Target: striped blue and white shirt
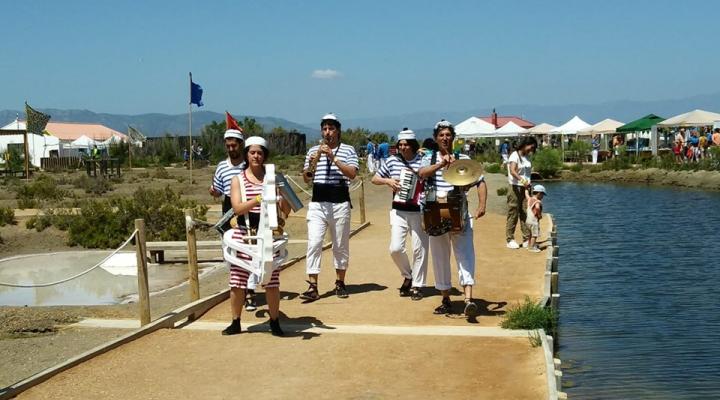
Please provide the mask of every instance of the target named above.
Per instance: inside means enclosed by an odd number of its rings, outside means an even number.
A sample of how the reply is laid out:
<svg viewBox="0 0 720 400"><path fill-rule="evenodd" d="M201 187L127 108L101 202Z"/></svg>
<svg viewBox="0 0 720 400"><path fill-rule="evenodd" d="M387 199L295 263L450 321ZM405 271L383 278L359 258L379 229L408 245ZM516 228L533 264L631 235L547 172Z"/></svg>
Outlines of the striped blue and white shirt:
<svg viewBox="0 0 720 400"><path fill-rule="evenodd" d="M339 168L323 153L318 161L316 170L313 179L313 183L318 184L330 184L340 186L345 186L350 180L340 172ZM359 170L359 163L357 154L352 146L345 144L340 144L340 146L332 150L335 155L340 162L351 166ZM306 155L304 165L306 171L309 167L309 162L311 157L319 150L320 146L316 145L310 149Z"/></svg>
<svg viewBox="0 0 720 400"><path fill-rule="evenodd" d="M454 187L454 186L445 181L443 177L443 173L444 169L442 168L435 171L435 184L436 190L439 195L443 192L448 194ZM421 167L426 167L431 165L433 151L426 153L424 157L422 158ZM466 160L471 158L464 154L459 154L457 159L462 160ZM481 175L479 179L472 185L477 185L484 181L484 175ZM441 156L438 151L435 164L441 163Z"/></svg>
<svg viewBox="0 0 720 400"><path fill-rule="evenodd" d="M380 167L375 174L383 178L387 178L400 179L400 174L402 169L407 168L404 162L400 159L401 155L389 157ZM421 166L422 156L418 154L415 158L407 162L411 169L417 173Z"/></svg>
<svg viewBox="0 0 720 400"><path fill-rule="evenodd" d="M213 179L213 188L227 196L230 196L232 178L242 172L246 167L246 163L242 162L236 166L231 163L228 158L219 162L216 169Z"/></svg>

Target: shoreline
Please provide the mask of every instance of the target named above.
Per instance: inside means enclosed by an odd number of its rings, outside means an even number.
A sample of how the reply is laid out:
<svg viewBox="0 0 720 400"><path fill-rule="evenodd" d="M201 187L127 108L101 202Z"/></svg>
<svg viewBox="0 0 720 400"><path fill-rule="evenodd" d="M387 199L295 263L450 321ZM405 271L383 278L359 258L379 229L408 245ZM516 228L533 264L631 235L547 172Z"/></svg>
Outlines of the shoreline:
<svg viewBox="0 0 720 400"><path fill-rule="evenodd" d="M607 170L593 172L587 169L577 172L565 169L560 172L559 179L549 179L548 181L590 182L613 183L636 184L643 184L661 187L677 187L715 191L720 191L720 171L671 171L655 168L649 168L647 169Z"/></svg>

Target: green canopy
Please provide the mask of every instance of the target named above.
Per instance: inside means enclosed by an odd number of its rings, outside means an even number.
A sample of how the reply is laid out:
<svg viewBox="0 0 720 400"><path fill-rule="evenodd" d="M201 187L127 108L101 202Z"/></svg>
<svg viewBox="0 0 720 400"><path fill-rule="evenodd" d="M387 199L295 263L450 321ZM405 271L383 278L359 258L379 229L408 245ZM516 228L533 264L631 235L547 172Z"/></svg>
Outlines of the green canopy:
<svg viewBox="0 0 720 400"><path fill-rule="evenodd" d="M649 114L637 120L628 123L624 125L617 128L615 132L632 132L649 131L651 127L665 120L665 119L654 114Z"/></svg>

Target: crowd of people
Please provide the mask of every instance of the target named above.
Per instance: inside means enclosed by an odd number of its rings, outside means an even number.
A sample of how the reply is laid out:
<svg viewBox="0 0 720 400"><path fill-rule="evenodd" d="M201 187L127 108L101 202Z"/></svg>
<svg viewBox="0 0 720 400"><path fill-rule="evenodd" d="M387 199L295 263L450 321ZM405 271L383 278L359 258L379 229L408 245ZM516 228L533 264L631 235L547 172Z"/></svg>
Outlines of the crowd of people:
<svg viewBox="0 0 720 400"><path fill-rule="evenodd" d="M473 296L476 263L473 235L473 222L486 215L487 185L482 174L465 186L455 186L445 180L444 172L457 161L470 159L469 155L454 149L455 131L452 123L442 120L434 127L433 136L420 144L412 130L405 128L397 136L396 153L391 155L387 143L367 148L368 163L375 169L372 183L386 186L393 195L389 212L391 234L389 252L401 275L400 295L416 301L423 299L429 265L432 260L435 287L441 294L440 303L432 312L440 315L452 313L451 290L451 258L455 259L458 277L464 300L463 315L472 320L479 311ZM228 335L240 334L242 310L256 310L255 292L260 286L265 290L270 316L269 326L273 335L285 335L279 323L279 296L280 274L277 268L263 285L253 268L257 262L251 252L240 251L248 242L245 238L258 230L260 218L265 163L269 156L268 144L260 137L244 138L241 131L230 129L225 132L225 145L228 158L218 164L209 192L214 197L223 197L223 213L230 211L237 216L235 224L226 223L223 245L226 262L229 266L232 322L222 333ZM354 148L341 142L341 123L334 114L324 115L320 124L323 142L307 150L302 174L306 182L312 184L312 197L307 209L307 248L306 269L308 289L299 296L307 304L321 299L318 288L323 242L326 233L330 235L335 276L334 295L343 300L350 295L345 283L350 262L350 201L349 184L358 174L359 167L358 156ZM538 252L539 221L542 217L542 201L546 191L544 187L530 184L531 164L527 156L538 148L535 138L524 138L506 160L511 190L508 194L507 247L513 249L524 247L533 252ZM424 213L430 203L458 195L466 205L470 191L477 193L478 207L471 212L465 208L460 229L429 229L424 223ZM285 216L291 212L286 200L278 196L278 215ZM517 223L521 224L522 246L513 240ZM283 257L276 257L272 262L279 265Z"/></svg>
<svg viewBox="0 0 720 400"><path fill-rule="evenodd" d="M698 162L701 160L712 156L710 149L715 146L720 146L720 128L711 129L707 127L703 127L700 131L696 128L689 129L681 128L675 132L672 150L675 157L675 161L679 164L693 162Z"/></svg>

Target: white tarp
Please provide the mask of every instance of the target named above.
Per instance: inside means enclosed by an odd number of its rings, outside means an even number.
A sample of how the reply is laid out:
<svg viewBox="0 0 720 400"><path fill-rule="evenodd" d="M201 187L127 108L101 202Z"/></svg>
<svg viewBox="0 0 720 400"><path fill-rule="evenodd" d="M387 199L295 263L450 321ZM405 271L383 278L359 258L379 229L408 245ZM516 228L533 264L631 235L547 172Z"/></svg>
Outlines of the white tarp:
<svg viewBox="0 0 720 400"><path fill-rule="evenodd" d="M713 125L715 121L720 120L720 114L697 109L692 111L669 118L657 124L659 126L669 127L684 126L700 126Z"/></svg>
<svg viewBox="0 0 720 400"><path fill-rule="evenodd" d="M617 128L625 124L624 123L608 118L597 123L587 128L582 129L578 131L579 136L580 135L607 134L611 133L615 133Z"/></svg>
<svg viewBox="0 0 720 400"><path fill-rule="evenodd" d="M551 132L553 130L557 128L556 126L546 123L542 123L540 124L535 126L531 128L528 129L529 133L534 135L537 134L547 134Z"/></svg>
<svg viewBox="0 0 720 400"><path fill-rule="evenodd" d="M495 136L500 137L506 137L517 136L522 134L526 134L529 132L527 129L523 128L511 121L510 121L495 131Z"/></svg>
<svg viewBox="0 0 720 400"><path fill-rule="evenodd" d="M577 116L575 116L564 124L550 131L551 134L572 135L577 134L581 130L590 127L590 125Z"/></svg>
<svg viewBox="0 0 720 400"><path fill-rule="evenodd" d="M489 137L493 136L495 129L494 125L476 117L471 117L455 126L455 130L458 138L468 138Z"/></svg>
<svg viewBox="0 0 720 400"><path fill-rule="evenodd" d="M97 145L100 146L102 145L102 142L96 141L84 135L82 135L82 136L75 140L71 142L69 147L78 149L83 148L90 148Z"/></svg>

